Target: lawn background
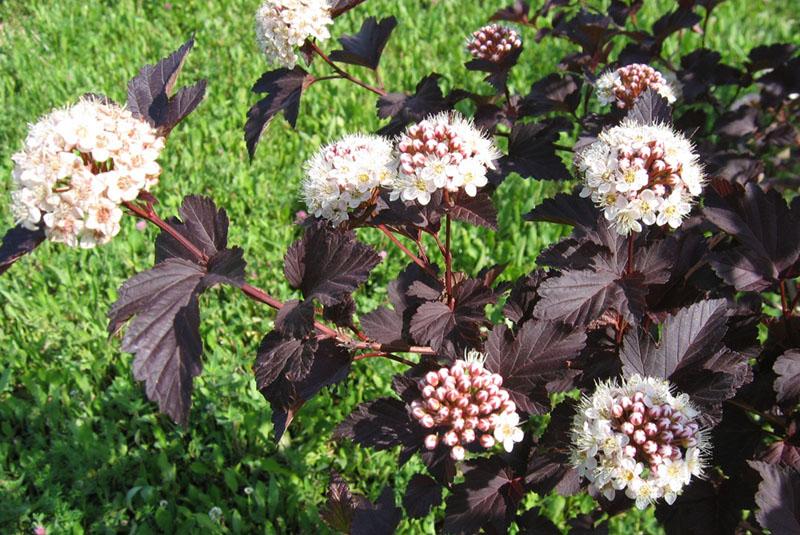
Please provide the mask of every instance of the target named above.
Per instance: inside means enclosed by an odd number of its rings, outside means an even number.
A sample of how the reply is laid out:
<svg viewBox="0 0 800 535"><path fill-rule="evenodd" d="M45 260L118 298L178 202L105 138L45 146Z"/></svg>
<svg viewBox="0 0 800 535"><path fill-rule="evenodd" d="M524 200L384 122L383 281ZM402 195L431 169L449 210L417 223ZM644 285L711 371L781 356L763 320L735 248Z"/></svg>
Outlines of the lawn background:
<svg viewBox="0 0 800 535"><path fill-rule="evenodd" d="M203 296L204 373L196 382L190 426L182 430L160 416L131 377L131 356L119 351L119 339L107 340L105 314L123 280L152 264L154 231L139 231L128 217L118 238L106 247L84 252L46 244L0 279L0 533L28 533L40 523L52 533L172 532L176 531L293 533L320 531L318 511L331 467L341 472L356 490L374 499L386 483L403 489L417 462L398 470L392 452L379 453L330 441L330 430L360 401L388 392L393 363L357 363L349 380L306 404L280 444L274 444L269 407L255 388L251 368L260 338L271 328L272 313L226 288ZM182 74L183 82L209 78L207 101L173 133L161 160L164 170L157 192L163 216L173 214L186 193L210 195L232 218L230 242L244 247L253 282L286 299L293 295L282 279L282 254L297 234L294 220L303 161L323 143L348 132L377 129L373 95L340 81L316 84L304 97L296 132L278 118L264 137L252 164L248 162L242 131L246 110L255 100L248 88L268 67L254 44L252 16L258 1L0 1L0 192L7 200L13 152L19 149L29 122L91 90L124 102L126 82L145 63L154 63L195 33L197 42ZM396 16L400 22L384 54L382 75L389 90L411 90L420 78L435 70L445 76L445 85L487 91L478 74L465 71L464 36L510 0L371 0L335 22L333 36L354 32L367 15ZM532 270L537 252L564 232L555 225L522 223L520 216L549 194L568 186L510 177L494 196L500 210L500 232L459 228L455 236L457 268L472 272L500 261L509 263L504 280ZM740 66L753 45L798 40L798 13L790 0L730 0L714 9L706 41L728 62ZM519 93L552 69L567 49L560 41L533 42L534 29L523 30L527 45L510 83ZM394 250L359 294L360 310L369 310L385 299L385 285L404 263ZM585 499L552 497L540 503L559 524L589 505ZM613 520L613 532L653 532L652 512ZM697 46L701 37L690 33L668 39L665 51L673 59L680 47ZM649 23L675 3L648 0L639 21ZM434 532L430 519L400 524L404 533ZM366 230L361 236L381 249L390 249L387 240ZM0 220L4 228L13 224L5 201L0 204ZM216 506L223 514L216 522L207 513Z"/></svg>

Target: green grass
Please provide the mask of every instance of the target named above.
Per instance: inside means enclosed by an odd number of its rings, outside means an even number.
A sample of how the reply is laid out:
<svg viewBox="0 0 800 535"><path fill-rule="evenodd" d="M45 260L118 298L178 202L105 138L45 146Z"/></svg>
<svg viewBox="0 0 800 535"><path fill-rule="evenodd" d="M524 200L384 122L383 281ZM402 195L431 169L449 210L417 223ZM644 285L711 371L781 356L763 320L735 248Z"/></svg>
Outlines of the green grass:
<svg viewBox="0 0 800 535"><path fill-rule="evenodd" d="M203 297L204 374L196 381L191 425L182 430L157 413L131 375L131 356L120 352L117 338L107 342L105 313L124 279L152 264L154 231L136 231L133 221L125 221L122 235L109 246L86 252L46 244L0 280L0 533L28 532L40 523L52 533L112 532L309 532L319 529L318 511L330 468L336 468L357 490L375 498L386 483L404 486L417 462L398 471L393 456L330 442L330 431L358 402L388 392L393 364L357 363L349 381L307 403L280 444L273 443L269 407L257 391L250 370L259 340L271 327L272 314L230 290L213 291ZM286 299L293 294L281 280L283 252L298 233L291 223L300 206L297 193L302 163L320 144L344 133L378 128L372 96L341 81L315 85L304 98L296 132L280 118L269 129L252 164L248 163L241 127L253 97L248 88L266 68L252 37L252 16L258 0L104 1L12 1L0 3L0 193L10 186L10 155L19 147L29 121L92 90L124 102L126 82L143 63L156 61L196 31L197 43L183 72L184 81L209 78L208 99L172 136L161 161L165 170L157 192L163 214L172 214L186 193L210 194L232 218L231 242L244 247L254 281ZM335 23L334 35L353 32L365 16L395 14L401 22L384 54L383 77L389 89L408 89L433 70L445 75L446 83L483 91L479 74L464 71L463 37L506 0L372 0ZM556 226L524 224L520 215L561 187L513 177L497 191L501 228L498 233L462 228L456 233L457 268L472 272L500 261L509 263L506 279L531 270L537 252L564 232ZM790 2L738 0L719 5L709 26L708 44L722 51L726 61L740 65L752 45L797 39L798 17ZM552 69L566 46L548 39L536 46L531 29L524 32L529 42L511 83L519 92ZM359 296L360 310L369 310L385 298L384 286L404 262L393 252ZM587 506L586 499L551 497L542 504L559 523ZM652 531L652 512L613 521L616 532ZM682 46L697 46L699 35L670 38L665 50L673 57ZM434 532L430 519L401 524L403 532ZM641 20L650 20L672 2L648 3ZM387 250L385 239L365 231L363 238ZM13 224L5 203L0 203L0 224ZM224 512L218 523L208 517L213 506Z"/></svg>

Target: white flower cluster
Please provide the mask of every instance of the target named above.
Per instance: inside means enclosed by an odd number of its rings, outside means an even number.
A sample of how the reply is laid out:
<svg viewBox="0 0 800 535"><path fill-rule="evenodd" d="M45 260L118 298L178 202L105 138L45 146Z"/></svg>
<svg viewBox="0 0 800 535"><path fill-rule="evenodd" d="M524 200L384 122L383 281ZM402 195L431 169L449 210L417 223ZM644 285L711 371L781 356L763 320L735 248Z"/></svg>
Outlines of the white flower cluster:
<svg viewBox="0 0 800 535"><path fill-rule="evenodd" d="M425 437L425 445L428 450L434 450L440 443L450 448L450 456L455 460L463 460L466 452L464 447L475 442L485 449L489 449L500 443L507 452L513 451L514 444L523 440L524 434L519 426L520 418L508 391L502 388L503 377L484 368L484 355L474 351L467 354L465 360L458 360L450 367L428 372L418 385L422 398L410 403L411 413L421 426L435 431Z"/></svg>
<svg viewBox="0 0 800 535"><path fill-rule="evenodd" d="M638 508L643 509L661 497L671 505L693 476L702 477L705 464L704 458L710 446L704 430L700 429L695 420L698 414L686 394L673 395L669 383L663 379L634 375L618 383L613 380L599 384L591 397L583 399L573 422L572 431L572 461L581 476L590 480L590 487L613 501L616 491L624 490L626 495L635 501Z"/></svg>
<svg viewBox="0 0 800 535"><path fill-rule="evenodd" d="M266 0L256 12L256 36L258 44L270 61L291 69L299 61L294 48L302 46L306 39L315 38L321 42L330 38L329 25L333 22L330 11L331 6L328 0Z"/></svg>
<svg viewBox="0 0 800 535"><path fill-rule="evenodd" d="M408 127L397 139L397 158L399 162L399 171L391 196L392 201L399 198L405 201L415 200L424 206L430 202L432 193L439 189L457 193L461 188L469 196L476 196L478 188L488 184L487 171L494 168L494 162L500 154L492 139L457 112L443 112Z"/></svg>
<svg viewBox="0 0 800 535"><path fill-rule="evenodd" d="M396 175L396 168L392 144L379 136L354 134L347 136L322 148L306 164L306 177L303 183L303 194L308 208L315 216L325 218L336 224L348 220L348 210L359 207L370 200L379 187L391 185Z"/></svg>
<svg viewBox="0 0 800 535"><path fill-rule="evenodd" d="M612 222L618 233L624 235L642 230L642 224L678 227L689 213L694 199L702 192L705 178L692 144L684 136L665 125L642 125L626 120L620 125L603 131L595 142L578 155L576 162L585 182L581 196L590 197L604 212L606 219Z"/></svg>
<svg viewBox="0 0 800 535"><path fill-rule="evenodd" d="M611 71L607 71L599 77L596 83L598 98L603 105L614 103L621 109L630 108L644 91L649 88L655 91L670 103L674 103L676 99L675 90L672 84L670 84L660 72L645 64L630 64Z"/></svg>
<svg viewBox="0 0 800 535"><path fill-rule="evenodd" d="M18 223L31 230L43 225L47 237L52 241L87 248L109 242L120 230L121 202L135 200L142 190L148 190L157 183L161 170L157 160L165 142L149 124L133 117L129 110L93 97L84 97L74 106L52 112L30 127L23 150L12 156L15 166L13 172L12 211Z"/></svg>

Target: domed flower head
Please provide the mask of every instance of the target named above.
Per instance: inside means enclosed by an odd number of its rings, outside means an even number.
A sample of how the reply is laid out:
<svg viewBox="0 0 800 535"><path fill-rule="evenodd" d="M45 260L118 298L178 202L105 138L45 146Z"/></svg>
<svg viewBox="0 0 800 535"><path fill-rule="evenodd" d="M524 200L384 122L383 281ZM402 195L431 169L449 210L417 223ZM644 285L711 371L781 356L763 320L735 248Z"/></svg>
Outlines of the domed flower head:
<svg viewBox="0 0 800 535"><path fill-rule="evenodd" d="M396 176L396 166L391 143L378 136L357 134L347 136L322 148L306 164L306 175L303 185L303 196L310 212L335 224L348 220L348 211L370 201L378 187L392 185Z"/></svg>
<svg viewBox="0 0 800 535"><path fill-rule="evenodd" d="M453 193L462 190L468 195L474 197L478 189L488 184L487 171L494 168L494 161L501 156L493 141L472 123L456 112L443 112L408 127L398 138L396 152L400 167L397 179L393 185L391 200L399 198L405 201L416 201L423 205L430 203L431 194L440 189Z"/></svg>
<svg viewBox="0 0 800 535"><path fill-rule="evenodd" d="M490 449L499 443L508 452L512 451L514 444L522 440L524 434L519 425L520 418L507 390L502 388L502 377L485 369L483 365L484 358L480 353L472 352L463 360L457 360L451 367L429 372L418 384L422 398L411 402L411 413L421 426L432 431L425 439L425 447L431 451L441 443L450 448L451 458L462 461L466 453L465 446L474 443L485 449Z"/></svg>
<svg viewBox="0 0 800 535"><path fill-rule="evenodd" d="M266 0L256 12L256 34L257 42L269 61L291 69L296 65L298 58L294 48L302 46L306 39L315 38L320 41L326 40L331 36L328 27L333 21L331 17L331 6L329 0Z"/></svg>
<svg viewBox="0 0 800 535"><path fill-rule="evenodd" d="M472 56L476 59L488 61L494 63L502 63L503 60L522 47L522 40L518 33L511 28L500 26L496 24L492 24L483 27L473 33L467 44L467 49Z"/></svg>
<svg viewBox="0 0 800 535"><path fill-rule="evenodd" d="M585 182L580 196L591 197L619 233L624 235L641 231L643 225L668 225L673 228L679 227L703 189L705 178L692 144L682 135L665 125L643 125L627 120L620 125L603 131L595 142L577 156L576 163Z"/></svg>
<svg viewBox="0 0 800 535"><path fill-rule="evenodd" d="M134 117L129 111L101 98L85 97L72 107L53 111L30 127L23 149L11 157L15 164L13 172L12 211L18 223L33 231L43 225L47 237L53 241L88 248L109 242L120 230L121 202L135 200L143 190L148 190L157 184L161 169L157 161L165 142L151 125Z"/></svg>
<svg viewBox="0 0 800 535"><path fill-rule="evenodd" d="M591 396L583 399L574 418L571 434L573 447L572 460L580 475L590 481L590 487L610 500L614 499L616 491L623 491L641 510L661 497L670 505L690 482L692 477L702 477L705 465L704 459L711 445L696 420L698 413L686 394L674 395L669 383L663 379L634 375L619 382L613 380L599 383Z"/></svg>
<svg viewBox="0 0 800 535"><path fill-rule="evenodd" d="M675 102L676 98L674 87L665 78L660 72L645 64L630 64L611 71L607 71L599 77L596 83L598 98L602 104L609 104L614 103L621 109L630 109L642 93L649 88L656 92L670 103Z"/></svg>

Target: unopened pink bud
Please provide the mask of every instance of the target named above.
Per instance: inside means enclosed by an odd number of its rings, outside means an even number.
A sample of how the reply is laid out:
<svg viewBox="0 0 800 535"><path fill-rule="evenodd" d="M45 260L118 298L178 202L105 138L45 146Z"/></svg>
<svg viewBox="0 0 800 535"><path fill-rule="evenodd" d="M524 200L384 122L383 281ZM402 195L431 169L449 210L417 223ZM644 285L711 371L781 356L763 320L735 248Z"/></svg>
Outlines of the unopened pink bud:
<svg viewBox="0 0 800 535"><path fill-rule="evenodd" d="M409 136L414 137L418 135L420 131L420 126L418 125L412 125L408 128L407 132Z"/></svg>
<svg viewBox="0 0 800 535"><path fill-rule="evenodd" d="M645 412L645 408L644 404L640 401L637 401L633 403L631 410L635 413L642 414L642 416Z"/></svg>
<svg viewBox="0 0 800 535"><path fill-rule="evenodd" d="M455 445L451 450L451 458L457 461L460 461L464 459L465 455L465 451L463 447L459 445Z"/></svg>
<svg viewBox="0 0 800 535"><path fill-rule="evenodd" d="M482 418L478 420L478 424L476 428L481 431L486 432L491 428L491 425L489 420L485 418Z"/></svg>
<svg viewBox="0 0 800 535"><path fill-rule="evenodd" d="M503 413L511 413L516 412L516 404L512 401L508 400L510 401L504 401L501 407Z"/></svg>
<svg viewBox="0 0 800 535"><path fill-rule="evenodd" d="M650 460L651 464L657 466L661 464L662 464L663 460L661 456L656 453L657 454L654 454L650 455Z"/></svg>
<svg viewBox="0 0 800 535"><path fill-rule="evenodd" d="M450 403L454 403L459 399L460 395L456 390L448 390L446 394L445 399Z"/></svg>
<svg viewBox="0 0 800 535"><path fill-rule="evenodd" d="M437 415L440 420L444 420L448 418L450 412L448 407L447 406L443 406L438 410Z"/></svg>
<svg viewBox="0 0 800 535"><path fill-rule="evenodd" d="M638 412L634 412L630 414L629 418L629 422L635 426L640 426L643 422L643 415Z"/></svg>
<svg viewBox="0 0 800 535"><path fill-rule="evenodd" d="M491 403L487 402L485 402L480 405L479 409L481 414L487 415L491 413L494 409Z"/></svg>
<svg viewBox="0 0 800 535"><path fill-rule="evenodd" d="M645 453L650 454L656 453L658 450L658 444L650 440L647 440L642 446L643 449Z"/></svg>
<svg viewBox="0 0 800 535"><path fill-rule="evenodd" d="M476 429L479 422L479 418L474 416L470 416L470 417L465 418L465 429Z"/></svg>
<svg viewBox="0 0 800 535"><path fill-rule="evenodd" d="M630 445L626 445L623 449L623 453L628 457L635 457L637 454L637 450L634 446Z"/></svg>
<svg viewBox="0 0 800 535"><path fill-rule="evenodd" d="M649 407L648 414L652 419L659 419L661 416L661 411L659 407L658 406L654 406L650 408Z"/></svg>
<svg viewBox="0 0 800 535"><path fill-rule="evenodd" d="M438 143L435 148L435 152L437 156L442 157L443 157L449 152L449 148L446 144L442 143Z"/></svg>
<svg viewBox="0 0 800 535"><path fill-rule="evenodd" d="M479 390L475 395L475 400L481 404L487 401L489 397L489 393L484 390Z"/></svg>
<svg viewBox="0 0 800 535"><path fill-rule="evenodd" d="M452 426L454 430L460 431L464 429L465 423L465 422L463 418L457 418L452 422Z"/></svg>
<svg viewBox="0 0 800 535"><path fill-rule="evenodd" d="M502 402L504 402L508 401L510 396L508 391L504 389L500 389L497 395Z"/></svg>
<svg viewBox="0 0 800 535"><path fill-rule="evenodd" d="M431 152L435 152L438 144L436 140L435 139L431 139L426 141L425 146L426 151Z"/></svg>
<svg viewBox="0 0 800 535"><path fill-rule="evenodd" d="M464 392L468 392L472 385L472 381L467 378L461 378L458 382L457 386L459 391Z"/></svg>
<svg viewBox="0 0 800 535"><path fill-rule="evenodd" d="M496 386L498 385L490 384L485 389L490 396L494 396L498 394L499 388Z"/></svg>
<svg viewBox="0 0 800 535"><path fill-rule="evenodd" d="M494 411L499 410L502 404L502 403L499 398L495 396L496 397L491 397L488 402L492 407Z"/></svg>
<svg viewBox="0 0 800 535"><path fill-rule="evenodd" d="M658 452L663 458L670 458L672 457L673 449L671 446L667 445L663 445L659 447Z"/></svg>
<svg viewBox="0 0 800 535"><path fill-rule="evenodd" d="M662 404L664 405L661 405L661 410L663 417L668 418L672 417L673 411L672 407L666 404Z"/></svg>
<svg viewBox="0 0 800 535"><path fill-rule="evenodd" d="M436 392L436 390L433 386L429 385L426 385L422 390L422 394L423 398L430 398L434 396Z"/></svg>
<svg viewBox="0 0 800 535"><path fill-rule="evenodd" d="M470 428L468 428L461 432L461 439L462 443L468 444L475 441L476 437L474 430Z"/></svg>
<svg viewBox="0 0 800 535"><path fill-rule="evenodd" d="M476 416L480 414L480 408L478 405L474 404L469 404L469 405L466 409L466 414L469 416Z"/></svg>
<svg viewBox="0 0 800 535"><path fill-rule="evenodd" d="M424 143L420 140L415 138L412 142L412 149L415 151L420 151L424 147Z"/></svg>
<svg viewBox="0 0 800 535"><path fill-rule="evenodd" d="M470 404L469 398L466 396L462 396L457 399L456 404L460 409L465 410Z"/></svg>
<svg viewBox="0 0 800 535"><path fill-rule="evenodd" d="M424 442L426 449L430 450L434 450L437 446L439 441L438 436L434 434L430 434L425 437L425 442Z"/></svg>
<svg viewBox="0 0 800 535"><path fill-rule="evenodd" d="M458 444L459 439L457 433L451 430L445 433L443 439L443 443L448 446L451 447Z"/></svg>
<svg viewBox="0 0 800 535"><path fill-rule="evenodd" d="M412 414L416 419L420 420L426 416L427 414L425 410L421 407L417 407L412 409Z"/></svg>
<svg viewBox="0 0 800 535"><path fill-rule="evenodd" d="M435 396L439 401L443 401L447 398L448 390L445 388L440 386L440 387L436 388L436 392Z"/></svg>
<svg viewBox="0 0 800 535"><path fill-rule="evenodd" d="M442 385L444 388L452 390L456 388L457 380L459 380L452 375L447 378L444 381Z"/></svg>
<svg viewBox="0 0 800 535"><path fill-rule="evenodd" d="M435 412L439 410L441 408L441 404L438 400L434 398L431 398L426 400L426 408L431 411Z"/></svg>
<svg viewBox="0 0 800 535"><path fill-rule="evenodd" d="M665 417L661 417L657 422L657 425L662 429L666 429L670 428L672 424L671 420Z"/></svg>
<svg viewBox="0 0 800 535"><path fill-rule="evenodd" d="M626 410L630 408L633 403L631 399L627 396L623 396L620 400L620 403L622 407Z"/></svg>
<svg viewBox="0 0 800 535"><path fill-rule="evenodd" d="M492 383L499 387L502 386L503 382L503 377L500 375L495 373L491 375L491 379Z"/></svg>
<svg viewBox="0 0 800 535"><path fill-rule="evenodd" d="M672 441L674 437L672 432L668 431L664 431L659 434L662 441L667 443L672 442Z"/></svg>
<svg viewBox="0 0 800 535"><path fill-rule="evenodd" d="M426 414L420 420L420 424L425 428L429 428L427 429L434 427L435 423L433 419L430 415Z"/></svg>
<svg viewBox="0 0 800 535"><path fill-rule="evenodd" d="M496 443L496 442L492 435L487 434L483 434L480 438L480 443L483 448L489 449L493 447Z"/></svg>
<svg viewBox="0 0 800 535"><path fill-rule="evenodd" d="M438 386L439 382L439 375L435 372L431 371L426 374L425 379L427 383L434 387Z"/></svg>
<svg viewBox="0 0 800 535"><path fill-rule="evenodd" d="M450 374L450 371L446 368L441 368L438 372L439 377L441 381L445 381Z"/></svg>
<svg viewBox="0 0 800 535"><path fill-rule="evenodd" d="M649 422L644 425L644 430L646 435L649 437L655 436L658 432L658 427L655 423L651 422Z"/></svg>
<svg viewBox="0 0 800 535"><path fill-rule="evenodd" d="M616 418L620 418L624 414L624 410L621 405L614 403L616 404L612 405L611 410L612 415Z"/></svg>
<svg viewBox="0 0 800 535"><path fill-rule="evenodd" d="M455 408L451 408L450 415L451 419L457 419L462 417L463 413L461 409L457 407L453 407Z"/></svg>
<svg viewBox="0 0 800 535"><path fill-rule="evenodd" d="M635 426L631 423L626 421L622 423L621 428L623 432L627 435L629 435L633 434L635 430Z"/></svg>
<svg viewBox="0 0 800 535"><path fill-rule="evenodd" d="M398 143L398 151L406 153L411 145L410 141L408 139L404 139Z"/></svg>
<svg viewBox="0 0 800 535"><path fill-rule="evenodd" d="M644 432L642 430L638 429L633 433L633 442L638 445L642 445L646 440L646 436Z"/></svg>

